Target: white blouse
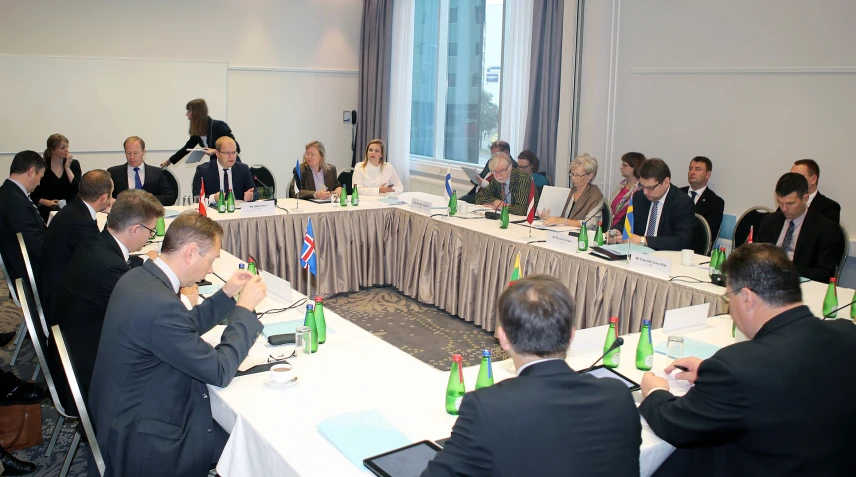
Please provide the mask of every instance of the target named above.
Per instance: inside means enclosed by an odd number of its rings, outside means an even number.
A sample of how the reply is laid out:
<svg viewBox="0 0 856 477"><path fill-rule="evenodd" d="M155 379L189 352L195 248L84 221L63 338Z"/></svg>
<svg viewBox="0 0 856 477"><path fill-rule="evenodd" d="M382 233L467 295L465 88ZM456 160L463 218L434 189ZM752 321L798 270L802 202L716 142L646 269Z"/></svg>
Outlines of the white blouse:
<svg viewBox="0 0 856 477"><path fill-rule="evenodd" d="M365 195L379 195L379 187L386 186L392 185L396 193L403 193L403 185L394 167L388 163L384 163L382 168L374 165L369 161L365 161L357 164L354 170L353 177L353 184L359 186L359 192Z"/></svg>

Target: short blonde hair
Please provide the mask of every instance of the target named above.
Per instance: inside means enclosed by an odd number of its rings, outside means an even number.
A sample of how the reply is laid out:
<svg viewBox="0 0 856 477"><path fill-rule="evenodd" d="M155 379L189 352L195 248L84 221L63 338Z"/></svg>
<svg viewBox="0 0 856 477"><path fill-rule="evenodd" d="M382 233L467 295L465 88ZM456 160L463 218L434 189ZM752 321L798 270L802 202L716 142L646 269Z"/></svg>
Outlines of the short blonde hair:
<svg viewBox="0 0 856 477"><path fill-rule="evenodd" d="M587 153L583 153L583 154L577 157L570 163L569 170L571 173L576 166L581 166L585 174L593 174L593 178L596 177L598 169L598 163L596 159L591 156Z"/></svg>
<svg viewBox="0 0 856 477"><path fill-rule="evenodd" d="M488 166L491 171L496 169L499 165L499 161L505 161L509 167L513 166L512 160L508 154L504 152L497 152L492 154L490 159L488 163Z"/></svg>
<svg viewBox="0 0 856 477"><path fill-rule="evenodd" d="M305 145L305 150L311 147L315 147L318 151L321 157L320 165L322 170L328 171L329 167L326 162L326 153L324 145L319 141L311 141ZM305 158L304 161L305 164Z"/></svg>
<svg viewBox="0 0 856 477"><path fill-rule="evenodd" d="M235 140L228 136L222 136L216 140L215 144L215 148L218 152L222 152L222 148L226 143L230 142L234 144L237 148L237 144Z"/></svg>

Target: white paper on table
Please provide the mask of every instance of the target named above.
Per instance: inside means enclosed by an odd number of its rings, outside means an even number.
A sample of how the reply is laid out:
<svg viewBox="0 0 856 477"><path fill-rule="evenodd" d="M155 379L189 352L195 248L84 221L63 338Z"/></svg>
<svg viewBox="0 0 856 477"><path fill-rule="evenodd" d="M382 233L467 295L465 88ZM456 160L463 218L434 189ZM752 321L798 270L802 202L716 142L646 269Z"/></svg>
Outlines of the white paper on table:
<svg viewBox="0 0 856 477"><path fill-rule="evenodd" d="M605 342L606 334L609 329L609 325L588 328L580 330L575 330L574 337L570 345L568 356L573 356L590 353L601 349Z"/></svg>
<svg viewBox="0 0 856 477"><path fill-rule="evenodd" d="M693 384L686 380L679 380L674 378L674 375L682 371L676 369L670 374L665 373L662 369L654 369L653 372L658 377L667 379L671 393L676 396L683 396L692 388Z"/></svg>
<svg viewBox="0 0 856 477"><path fill-rule="evenodd" d="M665 312L664 324L662 329L666 333L670 333L676 330L685 330L691 328L697 328L702 329L711 327L707 323L707 316L711 304L705 303L701 304L669 310Z"/></svg>
<svg viewBox="0 0 856 477"><path fill-rule="evenodd" d="M286 304L292 303L292 288L289 282L281 278L266 271L261 271L260 273L267 288L268 293L273 295L278 299L282 301Z"/></svg>
<svg viewBox="0 0 856 477"><path fill-rule="evenodd" d="M564 232L579 231L580 227L569 226L555 225L544 225L545 220L539 219L534 221L533 220L532 228L557 232Z"/></svg>

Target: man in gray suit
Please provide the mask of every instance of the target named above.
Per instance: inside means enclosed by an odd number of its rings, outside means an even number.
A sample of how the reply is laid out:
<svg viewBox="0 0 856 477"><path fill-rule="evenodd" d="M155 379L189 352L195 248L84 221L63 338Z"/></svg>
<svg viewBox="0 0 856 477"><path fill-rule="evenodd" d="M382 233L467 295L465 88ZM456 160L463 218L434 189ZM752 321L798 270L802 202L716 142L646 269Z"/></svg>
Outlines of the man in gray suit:
<svg viewBox="0 0 856 477"><path fill-rule="evenodd" d="M216 222L193 211L182 214L172 222L165 236L160 257L128 272L118 282L108 304L89 393L91 410L97 437L106 465L106 475L130 477L139 476L205 476L219 457L228 436L213 420L206 384L227 387L263 327L253 310L265 296L266 288L260 277L236 270L222 289L188 312L178 296L180 286L190 286L212 271L212 265L220 251L222 228ZM218 346L213 348L199 337L227 317L229 322ZM98 476L95 464L89 466L89 476ZM240 292L237 303L231 298Z"/></svg>

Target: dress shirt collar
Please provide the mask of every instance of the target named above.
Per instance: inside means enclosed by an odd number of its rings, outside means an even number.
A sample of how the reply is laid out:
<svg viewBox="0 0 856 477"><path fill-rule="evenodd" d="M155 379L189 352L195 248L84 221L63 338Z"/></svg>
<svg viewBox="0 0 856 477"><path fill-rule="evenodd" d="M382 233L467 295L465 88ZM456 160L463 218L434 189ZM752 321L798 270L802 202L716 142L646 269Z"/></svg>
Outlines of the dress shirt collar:
<svg viewBox="0 0 856 477"><path fill-rule="evenodd" d="M809 207L817 195L819 191L816 189L814 193L809 194L809 197L806 205Z"/></svg>
<svg viewBox="0 0 856 477"><path fill-rule="evenodd" d="M527 368L533 365L548 361L561 360L561 358L546 358L542 359L539 359L531 361L523 365L519 368L516 371L518 376Z"/></svg>
<svg viewBox="0 0 856 477"><path fill-rule="evenodd" d="M152 262L156 265L166 274L170 281L172 285L173 291L177 294L180 288L180 282L177 276L165 262L159 257Z"/></svg>
<svg viewBox="0 0 856 477"><path fill-rule="evenodd" d="M18 186L27 197L30 195L25 186L10 177L7 179L12 182Z"/></svg>
<svg viewBox="0 0 856 477"><path fill-rule="evenodd" d="M696 197L695 195L694 202L697 202L702 194L706 191L707 187L706 185L696 190L692 188L692 186L689 187L688 195L692 198L692 192L696 192Z"/></svg>
<svg viewBox="0 0 856 477"><path fill-rule="evenodd" d="M804 220L808 212L808 207L806 207L805 211L799 216L797 218L793 219L793 221L795 228L800 227ZM788 221L786 218L786 226Z"/></svg>
<svg viewBox="0 0 856 477"><path fill-rule="evenodd" d="M96 212L94 208L85 201L81 199L81 200L88 210L93 220L97 220Z"/></svg>
<svg viewBox="0 0 856 477"><path fill-rule="evenodd" d="M753 341L773 332L777 329L801 318L809 318L816 319L806 305L801 305L785 311L772 318L762 325L755 335Z"/></svg>
<svg viewBox="0 0 856 477"><path fill-rule="evenodd" d="M113 234L108 230L108 231L120 248L121 251L123 255L123 257L126 262L128 261L130 257L130 253L128 248Z"/></svg>

